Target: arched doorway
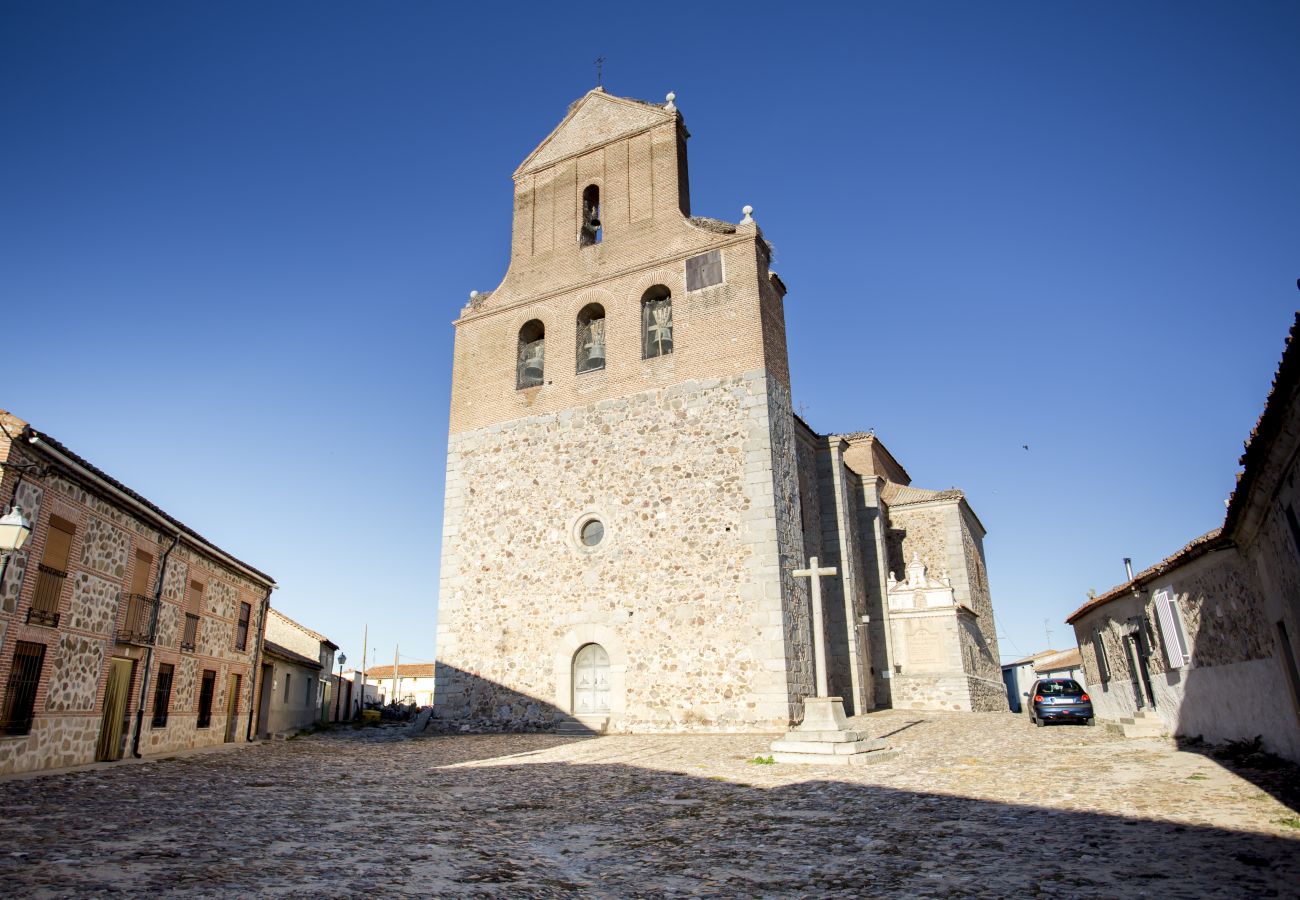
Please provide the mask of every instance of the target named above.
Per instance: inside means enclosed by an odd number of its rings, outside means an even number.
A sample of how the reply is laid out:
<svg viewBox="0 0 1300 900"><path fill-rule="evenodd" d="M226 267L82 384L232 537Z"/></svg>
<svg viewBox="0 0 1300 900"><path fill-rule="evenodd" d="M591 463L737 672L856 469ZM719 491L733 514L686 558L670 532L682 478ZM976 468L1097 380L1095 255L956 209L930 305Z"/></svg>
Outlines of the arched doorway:
<svg viewBox="0 0 1300 900"><path fill-rule="evenodd" d="M610 667L608 654L600 644L590 643L580 648L573 658L573 711L575 715L607 714L610 709Z"/></svg>

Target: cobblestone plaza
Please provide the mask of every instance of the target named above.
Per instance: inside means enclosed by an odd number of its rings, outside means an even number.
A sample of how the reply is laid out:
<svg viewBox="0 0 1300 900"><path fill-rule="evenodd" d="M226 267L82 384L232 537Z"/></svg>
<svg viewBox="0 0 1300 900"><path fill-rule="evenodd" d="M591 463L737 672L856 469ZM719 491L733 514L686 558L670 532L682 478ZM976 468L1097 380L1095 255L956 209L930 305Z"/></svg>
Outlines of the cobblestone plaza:
<svg viewBox="0 0 1300 900"><path fill-rule="evenodd" d="M849 770L762 764L770 737L752 735L563 737L548 735L461 735L408 738L400 727L341 731L229 750L0 782L0 870L9 896L139 893L206 896L719 896L1146 896L1175 897L1294 896L1300 875L1300 821L1278 798L1296 778L1292 769L1230 771L1202 753L1178 751L1163 742L1125 740L1097 727L1035 728L1013 715L887 711L853 720L901 751L878 765Z"/></svg>

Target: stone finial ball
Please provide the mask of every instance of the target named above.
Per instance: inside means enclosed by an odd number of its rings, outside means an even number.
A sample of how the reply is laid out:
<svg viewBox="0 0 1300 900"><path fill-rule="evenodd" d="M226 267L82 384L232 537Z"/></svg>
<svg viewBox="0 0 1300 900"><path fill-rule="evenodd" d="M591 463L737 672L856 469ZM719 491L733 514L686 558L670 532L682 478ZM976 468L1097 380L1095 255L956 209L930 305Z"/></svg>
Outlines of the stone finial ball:
<svg viewBox="0 0 1300 900"><path fill-rule="evenodd" d="M742 209L742 213L746 216L750 216L753 211L753 207L749 205L745 205Z"/></svg>
<svg viewBox="0 0 1300 900"><path fill-rule="evenodd" d="M666 96L666 101L670 103L674 102L676 98L675 92L669 92Z"/></svg>
<svg viewBox="0 0 1300 900"><path fill-rule="evenodd" d="M470 299L473 299L477 297L479 293L477 290L472 290L469 295Z"/></svg>

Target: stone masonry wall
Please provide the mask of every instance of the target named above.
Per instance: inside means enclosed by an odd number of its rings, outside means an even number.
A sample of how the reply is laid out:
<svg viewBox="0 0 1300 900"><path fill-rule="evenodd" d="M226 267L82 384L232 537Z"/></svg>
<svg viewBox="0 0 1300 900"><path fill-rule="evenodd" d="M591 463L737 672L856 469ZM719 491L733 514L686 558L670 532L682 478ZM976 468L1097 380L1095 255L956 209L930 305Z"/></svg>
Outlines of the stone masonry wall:
<svg viewBox="0 0 1300 900"><path fill-rule="evenodd" d="M787 573L802 548L788 391L778 392L761 371L731 377L700 380L454 435L449 442L438 638L438 717L510 728L542 727L572 707L567 685L574 653L591 639L610 654L614 685L611 728L629 731L756 730L785 728L811 682L806 648L806 600ZM594 548L582 547L574 532L588 514L604 521L606 537Z"/></svg>

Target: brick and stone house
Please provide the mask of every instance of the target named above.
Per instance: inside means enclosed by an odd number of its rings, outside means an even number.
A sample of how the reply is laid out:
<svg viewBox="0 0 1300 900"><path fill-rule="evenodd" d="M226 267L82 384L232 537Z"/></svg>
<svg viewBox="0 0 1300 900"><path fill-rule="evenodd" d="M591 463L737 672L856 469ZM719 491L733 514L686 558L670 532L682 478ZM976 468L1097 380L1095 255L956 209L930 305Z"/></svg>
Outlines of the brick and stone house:
<svg viewBox="0 0 1300 900"><path fill-rule="evenodd" d="M1300 319L1298 315L1264 409L1240 459L1242 469L1222 526L1202 536L1128 581L1088 601L1070 616L1083 659L1091 695L1099 718L1157 727L1169 733L1215 741L1261 737L1269 751L1300 761L1300 504Z"/></svg>
<svg viewBox="0 0 1300 900"><path fill-rule="evenodd" d="M333 710L332 680L330 676L338 646L323 635L293 620L274 608L269 608L263 642L260 678L261 689L256 731L259 737L288 734L320 722L329 721Z"/></svg>
<svg viewBox="0 0 1300 900"><path fill-rule="evenodd" d="M782 281L770 267L770 248L747 206L737 224L691 215L684 120L671 98L663 105L613 97L598 88L586 94L516 171L510 268L495 291L473 293L456 326L442 551L435 709L440 718L514 728L541 727L575 713L596 726L625 731L779 730L802 718L803 699L814 690L809 581L792 576L815 555L839 573L823 581L831 688L853 713L883 704L961 709L1005 709L982 543L984 530L961 491L920 490L873 434L819 435L792 413Z"/></svg>
<svg viewBox="0 0 1300 900"><path fill-rule="evenodd" d="M0 566L0 773L27 771L246 740L251 730L255 670L272 578L218 547L43 432L7 412L0 412L0 490L8 506L17 504L33 525L30 540Z"/></svg>

